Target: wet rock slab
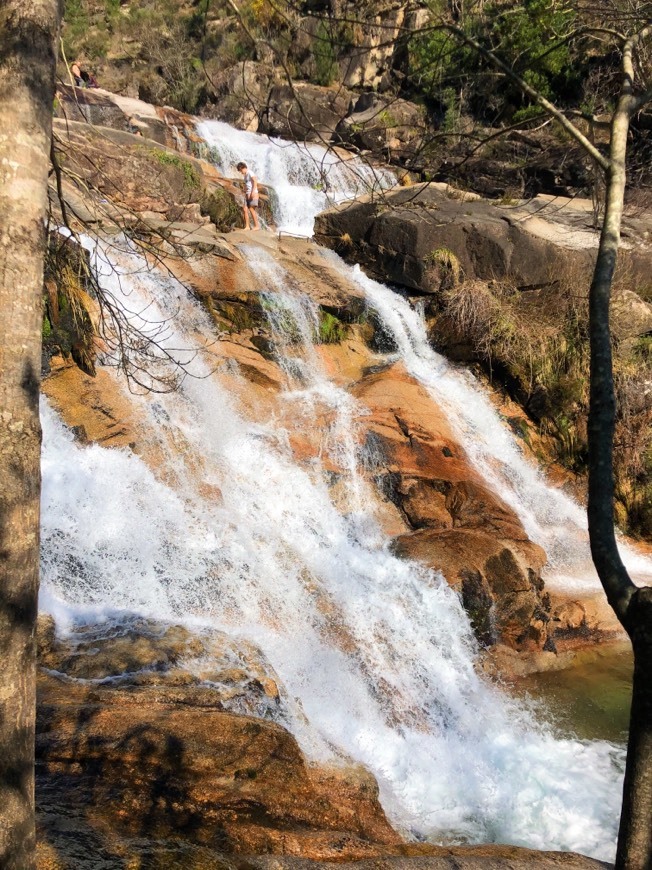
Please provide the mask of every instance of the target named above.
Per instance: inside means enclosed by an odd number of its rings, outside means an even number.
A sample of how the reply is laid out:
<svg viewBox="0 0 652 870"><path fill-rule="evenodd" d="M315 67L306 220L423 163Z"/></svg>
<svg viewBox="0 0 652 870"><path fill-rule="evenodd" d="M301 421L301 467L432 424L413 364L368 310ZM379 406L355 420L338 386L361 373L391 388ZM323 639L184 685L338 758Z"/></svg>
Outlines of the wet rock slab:
<svg viewBox="0 0 652 870"><path fill-rule="evenodd" d="M253 645L234 641L221 633L128 617L122 622L83 626L58 639L51 616L40 617L38 635L40 662L36 751L40 870L112 870L116 868L223 868L227 870L320 870L334 860L360 870L432 870L443 868L596 868L609 865L565 853L534 853L508 846L448 847L405 843L389 824L380 805L376 780L365 768L345 761L335 768L308 764L293 736L283 726L283 691L268 663Z"/></svg>
<svg viewBox="0 0 652 870"><path fill-rule="evenodd" d="M110 861L161 841L231 853L279 852L325 859L375 857L400 841L380 808L376 781L364 768L348 763L336 768L312 767L306 761L293 736L283 727L283 701L272 670L253 645L236 643L217 632L191 632L182 626L132 619L121 625L87 626L64 640L57 639L51 618L44 617L39 626L40 671L38 694L37 757L38 805L42 842L52 844L84 842L108 861L87 866L124 866Z"/></svg>

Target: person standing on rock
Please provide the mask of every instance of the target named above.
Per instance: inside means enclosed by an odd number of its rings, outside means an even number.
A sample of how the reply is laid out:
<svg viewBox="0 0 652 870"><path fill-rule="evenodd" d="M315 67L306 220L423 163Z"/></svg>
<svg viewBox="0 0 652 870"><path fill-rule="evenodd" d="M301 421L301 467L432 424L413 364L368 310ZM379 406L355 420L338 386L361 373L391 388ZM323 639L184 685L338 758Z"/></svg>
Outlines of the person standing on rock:
<svg viewBox="0 0 652 870"><path fill-rule="evenodd" d="M75 86L82 88L87 87L84 79L82 73L81 65L79 61L74 61L70 67L70 71L73 77Z"/></svg>
<svg viewBox="0 0 652 870"><path fill-rule="evenodd" d="M259 205L259 196L256 177L251 174L248 169L247 164L243 162L238 162L236 169L243 175L245 186L245 201L243 206L245 226L244 230L251 230L250 221L250 213L253 224L253 230L256 231L260 229L257 213L257 209Z"/></svg>

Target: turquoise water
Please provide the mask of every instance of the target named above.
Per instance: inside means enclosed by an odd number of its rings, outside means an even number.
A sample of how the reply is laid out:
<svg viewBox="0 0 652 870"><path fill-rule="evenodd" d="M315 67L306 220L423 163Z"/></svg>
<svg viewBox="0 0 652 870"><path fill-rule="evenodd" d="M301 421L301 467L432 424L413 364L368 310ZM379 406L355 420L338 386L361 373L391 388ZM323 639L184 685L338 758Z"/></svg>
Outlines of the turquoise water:
<svg viewBox="0 0 652 870"><path fill-rule="evenodd" d="M594 657L566 670L534 674L519 680L513 690L520 695L525 693L543 704L547 716L561 735L566 736L574 735L586 739L602 739L620 743L626 743L628 729L633 661L631 649L621 647L597 652Z"/></svg>

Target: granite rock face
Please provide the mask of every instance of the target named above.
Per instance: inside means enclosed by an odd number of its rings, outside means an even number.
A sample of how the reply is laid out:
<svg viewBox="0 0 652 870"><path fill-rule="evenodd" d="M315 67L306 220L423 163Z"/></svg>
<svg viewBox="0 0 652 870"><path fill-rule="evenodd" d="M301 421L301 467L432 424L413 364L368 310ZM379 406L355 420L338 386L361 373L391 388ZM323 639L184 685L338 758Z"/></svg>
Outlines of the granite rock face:
<svg viewBox="0 0 652 870"><path fill-rule="evenodd" d="M407 187L375 201L358 202L330 209L317 217L315 236L320 243L336 249L349 260L362 262L374 274L420 292L435 292L441 286L442 276L436 255L437 251L451 251L464 278L485 280L508 279L521 289L546 286L554 282L561 271L573 265L586 270L590 266L596 241L594 235L581 228L576 230L577 246L569 245L569 229L552 223L544 234L539 218L532 219L528 209L504 208L443 186L434 184Z"/></svg>
<svg viewBox="0 0 652 870"><path fill-rule="evenodd" d="M317 217L314 236L320 244L333 248L349 261L362 263L373 274L422 293L435 293L450 276L450 265L443 268L440 253L449 252L454 256L457 280L508 281L519 291L545 288L556 284L564 273L590 276L598 244L598 234L591 224L590 204L585 201L574 202L541 196L529 201L500 204L440 183L406 186L381 196L331 208ZM652 257L648 244L649 229L643 220L632 216L625 224L626 239L621 249L621 258L629 280L646 286Z"/></svg>
<svg viewBox="0 0 652 870"><path fill-rule="evenodd" d="M401 842L381 811L375 779L361 767L350 765L335 769L308 766L293 736L272 720L283 706L277 677L253 645L239 643L219 632L191 632L181 626L134 619L119 626L86 626L64 640L56 638L52 618L41 617L38 635L40 664L45 669L39 677L37 757L37 773L42 840L59 840L66 826L60 807L66 807L66 817L108 848L119 839L180 842L222 853L282 853L322 859L375 857Z"/></svg>
<svg viewBox="0 0 652 870"><path fill-rule="evenodd" d="M343 87L327 88L300 82L292 85L280 84L272 87L267 97L266 105L262 111L259 129L262 132L300 141L309 141L330 142L341 119L347 115L351 104L352 94Z"/></svg>

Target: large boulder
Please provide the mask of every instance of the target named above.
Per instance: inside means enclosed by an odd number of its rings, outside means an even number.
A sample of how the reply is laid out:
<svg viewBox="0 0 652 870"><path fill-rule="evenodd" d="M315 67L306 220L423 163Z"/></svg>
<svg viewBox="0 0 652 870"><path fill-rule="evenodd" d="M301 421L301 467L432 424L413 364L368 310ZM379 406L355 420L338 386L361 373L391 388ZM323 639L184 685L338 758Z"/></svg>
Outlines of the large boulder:
<svg viewBox="0 0 652 870"><path fill-rule="evenodd" d="M353 95L344 87L325 87L299 82L292 85L284 84L272 87L261 118L260 131L266 133L300 141L331 141L341 120L348 114Z"/></svg>
<svg viewBox="0 0 652 870"><path fill-rule="evenodd" d="M241 129L253 132L259 131L260 117L267 103L270 88L276 77L274 69L268 64L249 60L245 60L221 72L217 72L212 78L215 95L212 100L208 114Z"/></svg>
<svg viewBox="0 0 652 870"><path fill-rule="evenodd" d="M55 120L54 127L57 137L55 147L61 158L93 192L125 209L133 215L140 212L154 212L173 220L178 219L184 207L201 201L205 185L203 172L200 162L156 142L123 130L94 126L79 122ZM85 198L90 202L94 198L90 195Z"/></svg>
<svg viewBox="0 0 652 870"><path fill-rule="evenodd" d="M169 107L158 107L139 99L122 96L99 88L80 88L58 84L55 105L55 116L66 121L80 121L93 126L99 126L132 133L181 151L188 151L193 143L199 143L199 138L195 132L195 122L191 116Z"/></svg>
<svg viewBox="0 0 652 870"><path fill-rule="evenodd" d="M315 227L315 237L320 243L336 249L349 260L363 263L375 275L419 291L428 293L437 291L449 270L453 261L461 278L490 280L505 279L522 289L546 286L556 282L561 271L570 269L586 271L592 266L597 243L596 234L585 227L585 215L581 213L578 227L546 220L529 208L503 207L459 193L443 185L427 184L403 188L373 202L369 200L335 207L318 216ZM444 262L447 253L452 255L447 266Z"/></svg>
<svg viewBox="0 0 652 870"><path fill-rule="evenodd" d="M378 800L378 787L374 777L359 764L340 764L337 768L308 764L292 735L269 718L280 704L283 691L260 652L251 645L214 631L190 632L187 628L136 618L119 629L109 623L80 627L64 640L56 634L52 617L40 616L37 633L39 661L36 751L38 870L118 870L124 866L277 870L327 870L333 860L352 870L444 870L451 867L490 870L536 867L587 870L607 866L572 854L534 852L511 846L444 846L404 843L388 822ZM257 715L241 715L249 708Z"/></svg>
<svg viewBox="0 0 652 870"><path fill-rule="evenodd" d="M422 107L402 99L383 98L373 94L363 94L357 101L351 113L338 124L337 131L342 142L358 149L370 151L375 155L383 155L392 162L411 163L421 149L426 131L425 113Z"/></svg>
<svg viewBox="0 0 652 870"><path fill-rule="evenodd" d="M107 624L83 626L65 639L57 637L52 617L40 617L37 635L40 665L46 669L39 676L36 756L41 823L47 832L57 834L70 818L110 843L113 837L175 840L231 853L281 852L319 859L376 857L402 842L388 823L378 801L378 787L372 775L357 765L333 769L308 765L292 735L272 720L282 708L282 688L269 664L253 645L212 630L193 633L180 625L168 625L135 617L118 627Z"/></svg>
<svg viewBox="0 0 652 870"><path fill-rule="evenodd" d="M542 549L528 542L519 543L502 540L481 527L440 530L427 529L397 538L394 543L395 552L402 557L414 559L441 571L452 586L458 590L478 640L486 647L500 644L517 651L536 652L543 649L554 649L554 641L549 632L550 610L549 601L543 593L544 584L539 573L546 560Z"/></svg>

